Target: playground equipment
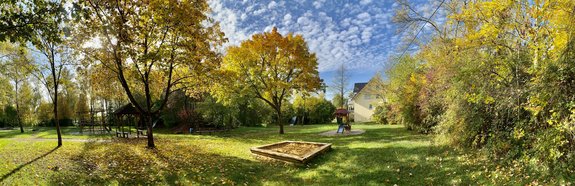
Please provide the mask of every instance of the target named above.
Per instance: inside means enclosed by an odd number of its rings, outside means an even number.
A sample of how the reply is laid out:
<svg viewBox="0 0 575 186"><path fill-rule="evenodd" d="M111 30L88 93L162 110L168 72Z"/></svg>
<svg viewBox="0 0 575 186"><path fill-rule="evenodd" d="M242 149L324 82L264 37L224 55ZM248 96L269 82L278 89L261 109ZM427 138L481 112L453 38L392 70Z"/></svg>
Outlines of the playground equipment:
<svg viewBox="0 0 575 186"><path fill-rule="evenodd" d="M132 131L132 126L133 124L136 131L136 137L138 138L141 136L147 136L147 129L145 120L141 113L131 104L127 104L114 111L116 127L116 136L119 137L127 138L131 135ZM153 128L162 120L156 119L153 123L152 128ZM128 123L127 127L127 131L125 123Z"/></svg>
<svg viewBox="0 0 575 186"><path fill-rule="evenodd" d="M91 109L90 111L84 112L77 112L78 115L83 115L88 114L89 118L83 117L78 121L78 126L80 130L80 134L83 134L85 131L91 133L91 134L95 134L99 133L101 134L110 132L111 128L108 128L107 125L105 113L107 113L103 110L97 110Z"/></svg>
<svg viewBox="0 0 575 186"><path fill-rule="evenodd" d="M336 116L337 122L339 127L338 128L337 133L342 133L345 131L349 132L350 130L351 132L351 126L349 122L349 111L347 111L347 109L340 108L335 111L334 114Z"/></svg>
<svg viewBox="0 0 575 186"><path fill-rule="evenodd" d="M131 135L131 127L135 120L139 119L141 116L140 112L136 110L137 109L131 105L133 104L127 104L123 106L114 111L113 113L115 117L116 129L116 137L120 137L127 138ZM127 131L126 128L125 123L130 123L126 126L128 127ZM138 132L138 136L139 138L139 134Z"/></svg>

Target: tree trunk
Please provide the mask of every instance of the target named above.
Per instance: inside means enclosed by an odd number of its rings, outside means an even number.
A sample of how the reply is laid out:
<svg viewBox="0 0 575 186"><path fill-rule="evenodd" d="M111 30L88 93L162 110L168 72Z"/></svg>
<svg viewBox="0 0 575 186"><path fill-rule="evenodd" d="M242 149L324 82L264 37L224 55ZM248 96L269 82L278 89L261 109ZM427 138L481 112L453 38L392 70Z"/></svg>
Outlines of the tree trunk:
<svg viewBox="0 0 575 186"><path fill-rule="evenodd" d="M147 133L148 145L147 147L151 149L155 149L155 145L153 137L153 119L151 114L146 114L145 119L146 117L147 123Z"/></svg>
<svg viewBox="0 0 575 186"><path fill-rule="evenodd" d="M15 83L15 94L16 110L17 121L18 123L22 134L23 132L24 134L23 125L21 119L20 113L19 102L19 93L18 95L19 84L17 80Z"/></svg>
<svg viewBox="0 0 575 186"><path fill-rule="evenodd" d="M17 102L16 107L17 121L18 121L21 132L22 133L24 133L23 127L23 123L22 123L19 109L19 105Z"/></svg>
<svg viewBox="0 0 575 186"><path fill-rule="evenodd" d="M58 113L58 100L57 91L55 91L54 101L53 105L54 119L56 127L58 139L58 147L62 146L62 139L60 127Z"/></svg>
<svg viewBox="0 0 575 186"><path fill-rule="evenodd" d="M280 128L279 134L284 134L284 128L282 120L283 122L283 120L281 112L281 108L277 109L276 110L278 119L277 117L277 121Z"/></svg>
<svg viewBox="0 0 575 186"><path fill-rule="evenodd" d="M58 88L59 84L58 79L59 81L59 74L57 77L56 72L55 61L54 56L54 52L52 48L51 53L51 59L50 63L51 67L52 75L54 86L54 100L53 106L54 114L54 118L56 126L58 141L58 147L62 146L62 139L59 121L58 112ZM61 68L60 71L61 73Z"/></svg>
<svg viewBox="0 0 575 186"><path fill-rule="evenodd" d="M341 85L340 94L341 95L340 99L341 97L340 102L340 108L345 108L344 105L345 105L344 100L344 88L345 88L343 84L346 82L342 82L342 87Z"/></svg>

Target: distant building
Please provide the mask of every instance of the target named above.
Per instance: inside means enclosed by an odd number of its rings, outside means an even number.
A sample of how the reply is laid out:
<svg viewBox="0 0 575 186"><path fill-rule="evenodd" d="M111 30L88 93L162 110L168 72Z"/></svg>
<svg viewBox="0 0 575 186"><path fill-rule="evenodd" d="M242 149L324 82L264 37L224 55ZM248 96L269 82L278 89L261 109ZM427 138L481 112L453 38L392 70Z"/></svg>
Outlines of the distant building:
<svg viewBox="0 0 575 186"><path fill-rule="evenodd" d="M352 96L348 105L348 109L350 112L350 118L355 122L368 122L372 121L372 116L374 112L376 106L380 105L383 99L376 93L379 86L377 82L381 82L378 74L367 83L355 83L353 91Z"/></svg>

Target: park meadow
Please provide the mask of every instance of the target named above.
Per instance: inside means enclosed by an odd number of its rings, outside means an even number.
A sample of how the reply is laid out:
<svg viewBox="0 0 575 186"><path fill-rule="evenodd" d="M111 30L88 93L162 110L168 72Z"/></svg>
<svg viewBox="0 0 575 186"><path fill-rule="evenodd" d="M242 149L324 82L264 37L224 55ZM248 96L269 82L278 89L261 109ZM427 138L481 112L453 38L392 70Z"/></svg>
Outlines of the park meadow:
<svg viewBox="0 0 575 186"><path fill-rule="evenodd" d="M337 1L311 0L286 1L182 0L12 0L0 2L0 185L574 185L575 178L575 0L401 0L385 1L363 0Z"/></svg>

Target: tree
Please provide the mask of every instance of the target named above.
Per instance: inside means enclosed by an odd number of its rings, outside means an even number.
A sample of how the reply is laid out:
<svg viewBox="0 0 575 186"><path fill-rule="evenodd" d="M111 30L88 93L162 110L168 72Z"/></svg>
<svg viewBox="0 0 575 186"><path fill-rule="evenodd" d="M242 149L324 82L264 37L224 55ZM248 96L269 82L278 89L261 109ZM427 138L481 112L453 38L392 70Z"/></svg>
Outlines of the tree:
<svg viewBox="0 0 575 186"><path fill-rule="evenodd" d="M32 74L42 83L47 90L52 102L53 108L53 116L57 132L58 138L58 146L62 146L62 140L61 136L60 123L59 104L62 100L59 101L59 97L61 94L59 93L61 82L62 73L64 70L66 65L70 64L72 61L70 52L72 52L59 44L54 42L47 38L39 38L36 44L36 46L46 59L45 61L38 62Z"/></svg>
<svg viewBox="0 0 575 186"><path fill-rule="evenodd" d="M305 41L301 35L297 35L289 34L285 37L278 33L277 28L274 27L272 31L260 34L254 34L250 40L242 42L240 46L233 46L229 48L222 64L222 73L227 79L227 84L225 89L244 95L251 95L267 103L276 112L277 118L277 122L280 127L280 134L284 133L283 123L282 106L288 97L295 91L301 92L318 90L321 83L317 69L317 60L314 54L310 52ZM227 93L218 93L221 95Z"/></svg>
<svg viewBox="0 0 575 186"><path fill-rule="evenodd" d="M0 49L0 54L4 55L8 60L3 65L4 69L5 67L4 73L7 78L9 78L14 87L13 101L16 107L16 121L20 129L21 133L24 133L21 110L22 102L20 93L21 89L23 83L28 80L28 76L30 75L30 70L32 65L31 61L28 57L25 48L16 46L16 45L9 43L2 43Z"/></svg>
<svg viewBox="0 0 575 186"><path fill-rule="evenodd" d="M53 29L51 22L53 21L55 15L61 15L64 10L64 7L62 1L31 0L30 0L11 0L7 1L2 1L2 6L0 6L0 25L0 41L10 40L11 42L20 41L30 41L34 39L38 30L48 32Z"/></svg>
<svg viewBox="0 0 575 186"><path fill-rule="evenodd" d="M20 106L19 111L19 115L22 119L21 122L25 124L33 124L37 123L37 113L35 112L39 105L42 98L42 96L38 90L38 89L42 87L32 87L30 80L23 82L20 89L19 97Z"/></svg>
<svg viewBox="0 0 575 186"><path fill-rule="evenodd" d="M341 108L346 108L344 107L348 101L348 99L343 96L339 93L337 93L332 99L332 104L335 106L337 106Z"/></svg>
<svg viewBox="0 0 575 186"><path fill-rule="evenodd" d="M75 74L70 70L65 67L61 73L61 82L60 80L61 88L59 98L60 103L59 104L59 119L68 122L65 124L69 125L73 123L71 122L75 115L74 110L76 103L77 105L79 92L78 85L76 82L78 78L76 78Z"/></svg>
<svg viewBox="0 0 575 186"><path fill-rule="evenodd" d="M96 38L102 39L102 47L81 48L86 56L96 63L106 67L114 74L132 105L143 115L147 124L148 148L155 148L152 128L154 119L164 108L172 92L178 89L185 89L188 94L196 94L202 90L200 85L209 81L210 70L219 64L220 59L218 54L211 49L223 43L223 33L219 31L219 27L206 15L209 9L208 4L204 1L169 1L163 0L141 1L116 1L112 0L96 1L84 1L75 8L83 10L83 18L77 26L80 33L78 39L86 41Z"/></svg>
<svg viewBox="0 0 575 186"><path fill-rule="evenodd" d="M87 95L86 95L85 91L82 91L78 96L78 100L74 106L74 111L76 111L76 119L81 121L87 119L89 116L90 109L88 105Z"/></svg>
<svg viewBox="0 0 575 186"><path fill-rule="evenodd" d="M330 101L326 100L323 94L319 94L318 96L308 96L304 97L297 95L295 97L293 103L294 108L298 111L302 112L301 115L306 115L303 120L306 120L301 124L310 123L317 123L315 124L323 123L327 123L333 120L334 116L333 113L335 112L336 108Z"/></svg>
<svg viewBox="0 0 575 186"><path fill-rule="evenodd" d="M343 95L347 95L349 91L348 87L349 83L349 77L350 77L349 73L343 63L337 70L333 79L331 89L336 92L336 96L341 95L337 98L341 99L334 105L340 108L345 108L346 104L346 99Z"/></svg>
<svg viewBox="0 0 575 186"><path fill-rule="evenodd" d="M7 123L5 121L5 114L6 116L5 110L5 106L8 106L10 102L10 98L12 93L12 87L8 79L6 78L2 75L4 73L0 73L0 122L2 127L5 127ZM0 72L4 71L4 68L0 68Z"/></svg>
<svg viewBox="0 0 575 186"><path fill-rule="evenodd" d="M64 7L65 1L54 1L46 2L34 1L35 2L27 5L33 9L35 8L46 8L52 11L42 12L44 16L43 22L34 25L43 25L40 27L34 28L30 37L23 35L25 39L29 39L38 52L45 57L45 60L37 61L38 63L34 69L33 75L46 87L53 103L53 111L58 138L58 147L62 146L62 140L60 127L58 117L58 93L61 73L64 66L72 61L70 57L70 50L63 46L65 30L65 24L68 13ZM28 32L24 30L23 34L27 34Z"/></svg>

